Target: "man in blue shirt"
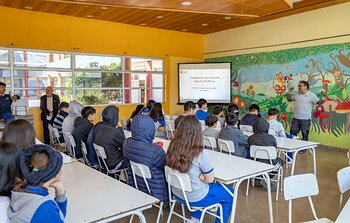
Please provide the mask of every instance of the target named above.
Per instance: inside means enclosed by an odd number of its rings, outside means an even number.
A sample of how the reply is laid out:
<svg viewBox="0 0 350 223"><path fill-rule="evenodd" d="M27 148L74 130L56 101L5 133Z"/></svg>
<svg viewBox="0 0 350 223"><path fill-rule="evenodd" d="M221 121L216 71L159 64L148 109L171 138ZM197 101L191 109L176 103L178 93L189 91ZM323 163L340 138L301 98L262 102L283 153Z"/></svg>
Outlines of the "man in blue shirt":
<svg viewBox="0 0 350 223"><path fill-rule="evenodd" d="M5 124L11 120L13 119L13 117L11 111L12 98L11 97L9 94L6 94L6 85L4 82L0 82L0 119L4 119L5 123Z"/></svg>
<svg viewBox="0 0 350 223"><path fill-rule="evenodd" d="M195 116L196 117L200 120L205 121L205 120L208 115L207 111L206 113L207 105L207 101L204 99L199 99L197 102L199 109L196 111Z"/></svg>

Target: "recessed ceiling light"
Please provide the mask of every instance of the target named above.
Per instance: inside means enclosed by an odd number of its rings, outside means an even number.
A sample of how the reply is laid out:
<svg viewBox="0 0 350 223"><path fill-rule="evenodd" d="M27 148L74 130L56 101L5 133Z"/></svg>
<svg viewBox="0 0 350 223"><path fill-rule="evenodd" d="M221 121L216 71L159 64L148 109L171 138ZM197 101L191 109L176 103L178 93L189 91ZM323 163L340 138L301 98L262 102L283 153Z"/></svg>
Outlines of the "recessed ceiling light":
<svg viewBox="0 0 350 223"><path fill-rule="evenodd" d="M31 6L25 6L24 8L30 10L34 8Z"/></svg>
<svg viewBox="0 0 350 223"><path fill-rule="evenodd" d="M232 18L229 16L225 16L224 19L229 20Z"/></svg>
<svg viewBox="0 0 350 223"><path fill-rule="evenodd" d="M159 15L161 16L156 16L157 19L161 19L165 17L163 16Z"/></svg>
<svg viewBox="0 0 350 223"><path fill-rule="evenodd" d="M182 29L183 32L187 32L189 30L186 29Z"/></svg>
<svg viewBox="0 0 350 223"><path fill-rule="evenodd" d="M144 23L139 24L142 26L143 26L147 25Z"/></svg>
<svg viewBox="0 0 350 223"><path fill-rule="evenodd" d="M187 6L192 5L192 2L186 1L185 1L181 3L182 5Z"/></svg>
<svg viewBox="0 0 350 223"><path fill-rule="evenodd" d="M109 8L105 6L101 6L100 9L103 10L108 10Z"/></svg>
<svg viewBox="0 0 350 223"><path fill-rule="evenodd" d="M203 23L202 26L208 26L208 24L207 23Z"/></svg>
<svg viewBox="0 0 350 223"><path fill-rule="evenodd" d="M95 16L91 15L86 15L87 18L93 18Z"/></svg>

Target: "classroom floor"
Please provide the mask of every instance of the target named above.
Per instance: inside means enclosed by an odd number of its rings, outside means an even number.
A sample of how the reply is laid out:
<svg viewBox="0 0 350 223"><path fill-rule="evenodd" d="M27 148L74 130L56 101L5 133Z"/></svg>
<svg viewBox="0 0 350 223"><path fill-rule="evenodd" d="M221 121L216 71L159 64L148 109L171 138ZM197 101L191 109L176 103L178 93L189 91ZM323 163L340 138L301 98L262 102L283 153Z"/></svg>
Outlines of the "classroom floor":
<svg viewBox="0 0 350 223"><path fill-rule="evenodd" d="M339 213L339 190L337 184L336 174L338 170L348 165L346 153L332 150L328 150L324 147L320 146L317 150L317 176L320 194L313 199L318 217L325 217L334 221ZM236 223L268 223L268 211L267 192L260 188L250 188L248 197L245 197L246 183L242 183L240 187L236 213ZM312 213L306 197L293 201L293 222L299 222L313 219ZM275 193L272 193L273 205L274 222L279 223L288 222L288 202L284 201L283 192L280 192L279 201L275 203ZM310 153L297 156L297 161L295 174L311 172L313 167L312 157ZM154 207L144 212L147 222L154 223L156 220L158 209ZM181 219L173 215L171 223L183 223ZM168 216L169 210L167 207L161 221L165 223ZM204 222L214 222L213 217L206 217ZM130 219L122 219L114 223L128 222ZM347 201L349 194L344 195L344 201ZM139 222L135 218L133 222ZM177 211L181 210L178 206Z"/></svg>

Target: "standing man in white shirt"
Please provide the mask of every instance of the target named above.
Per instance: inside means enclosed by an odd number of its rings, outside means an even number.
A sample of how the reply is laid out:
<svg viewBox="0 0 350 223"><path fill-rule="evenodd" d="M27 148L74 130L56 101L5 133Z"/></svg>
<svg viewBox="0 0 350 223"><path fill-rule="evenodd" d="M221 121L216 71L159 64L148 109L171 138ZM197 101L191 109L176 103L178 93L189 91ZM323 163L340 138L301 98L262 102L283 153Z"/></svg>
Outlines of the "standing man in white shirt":
<svg viewBox="0 0 350 223"><path fill-rule="evenodd" d="M287 101L295 101L295 110L291 125L290 133L297 136L300 130L302 134L302 140L308 141L309 130L311 123L311 117L312 107L316 104L321 104L325 101L323 97L320 101L317 96L309 90L309 83L306 81L300 81L298 85L299 92L294 95L291 94L294 88L289 88L287 95Z"/></svg>
<svg viewBox="0 0 350 223"><path fill-rule="evenodd" d="M40 108L42 112L41 115L41 119L43 123L44 137L44 143L50 145L50 140L48 126L50 124L52 125L56 116L58 113L58 106L60 102L60 99L58 95L53 94L53 88L49 85L46 89L46 94L40 97Z"/></svg>

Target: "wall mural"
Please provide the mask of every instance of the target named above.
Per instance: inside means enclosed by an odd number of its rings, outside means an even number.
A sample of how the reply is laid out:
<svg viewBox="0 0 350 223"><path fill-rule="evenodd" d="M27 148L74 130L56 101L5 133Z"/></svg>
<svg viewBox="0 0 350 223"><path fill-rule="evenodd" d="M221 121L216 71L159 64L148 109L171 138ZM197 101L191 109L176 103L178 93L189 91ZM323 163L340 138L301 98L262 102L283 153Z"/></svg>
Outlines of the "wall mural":
<svg viewBox="0 0 350 223"><path fill-rule="evenodd" d="M247 109L251 103L258 103L261 108L263 114L267 112L269 108L276 107L280 109L280 114L279 119L284 125L286 132L289 132L291 120L293 116L294 102L288 102L285 95L289 88L293 86L296 90L299 81L304 80L308 81L310 85L310 90L316 94L320 99L324 95L328 100L321 106L314 107L313 116L310 132L310 140L319 142L326 145L345 148L350 148L350 139L349 135L350 127L350 99L349 95L350 89L350 42L348 43L324 45L302 48L296 48L285 50L212 58L206 59L205 62L231 62L233 70L231 78L233 102L240 106L243 109Z"/></svg>

